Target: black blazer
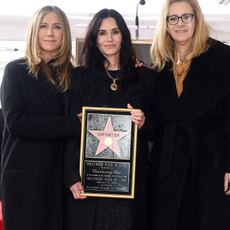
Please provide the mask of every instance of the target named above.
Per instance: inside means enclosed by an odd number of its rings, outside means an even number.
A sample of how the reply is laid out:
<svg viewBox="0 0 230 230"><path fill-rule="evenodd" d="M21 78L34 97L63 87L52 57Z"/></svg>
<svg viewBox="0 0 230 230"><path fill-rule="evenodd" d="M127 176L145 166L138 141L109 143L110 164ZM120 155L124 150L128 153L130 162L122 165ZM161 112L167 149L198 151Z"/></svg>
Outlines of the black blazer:
<svg viewBox="0 0 230 230"><path fill-rule="evenodd" d="M153 99L154 108L154 115L159 121L161 127L154 144L152 152L153 158L150 178L151 190L152 229L176 230L177 220L181 202L183 191L188 188L185 184L187 174L193 178L189 181L193 207L189 210L191 218L196 221L195 229L222 229L226 228L229 221L225 218L226 213L230 213L230 201L229 197L225 197L223 190L224 172L230 172L230 71L230 47L217 41L213 43L208 51L193 59L188 73L183 84L183 91L179 99L178 98L173 74L171 70L172 64L168 62L164 69L158 73L156 83Z"/></svg>
<svg viewBox="0 0 230 230"><path fill-rule="evenodd" d="M135 193L135 200L129 200L132 214L132 221L133 229L148 229L148 180L147 182L148 174L148 149L146 143L143 139L141 129L138 134L137 161ZM71 103L71 113L75 114L81 112L82 106L112 107L110 98L109 90L111 90L106 83L106 77L105 73L100 73L94 77L94 82L97 93L94 99L90 100L85 96L80 97L81 87L79 79L82 77L80 68L76 68L73 72ZM67 220L65 228L70 230L74 229L85 230L92 230L97 198L88 197L86 200L74 200L72 193L71 193L68 188L66 198L66 208L65 212ZM127 104L130 103L134 108L138 108L148 114L149 109L150 110L155 81L155 72L147 68L143 67L141 69L145 78L145 87L142 91L138 91L129 97L122 93L122 108L127 108ZM79 140L76 140L74 145L73 140L68 143L65 155L64 174L64 181L67 188L71 185L80 181L78 168L79 156Z"/></svg>
<svg viewBox="0 0 230 230"><path fill-rule="evenodd" d="M62 145L62 138L78 136L76 132L80 130L80 123L77 116L71 115L61 116L54 86L47 79L41 71L37 79L29 74L24 60L17 60L10 63L6 66L1 88L1 101L5 124L2 148L2 207L5 230L12 230L16 229L29 230L62 229L62 194L63 190L62 175L62 160L63 156ZM69 92L63 94L65 105L65 113L67 113L70 100Z"/></svg>

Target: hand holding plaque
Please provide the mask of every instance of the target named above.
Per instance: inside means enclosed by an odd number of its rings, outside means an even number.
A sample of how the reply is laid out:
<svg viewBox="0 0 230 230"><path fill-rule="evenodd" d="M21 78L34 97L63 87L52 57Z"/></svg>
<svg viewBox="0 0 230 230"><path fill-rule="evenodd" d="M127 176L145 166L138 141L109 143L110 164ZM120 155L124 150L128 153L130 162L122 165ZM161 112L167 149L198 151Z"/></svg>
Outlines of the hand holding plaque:
<svg viewBox="0 0 230 230"><path fill-rule="evenodd" d="M138 109L134 111L133 110L131 118L134 123L137 124L138 129L141 129L145 122L145 116L143 111L139 109ZM133 109L133 107L129 104L127 105L129 109Z"/></svg>

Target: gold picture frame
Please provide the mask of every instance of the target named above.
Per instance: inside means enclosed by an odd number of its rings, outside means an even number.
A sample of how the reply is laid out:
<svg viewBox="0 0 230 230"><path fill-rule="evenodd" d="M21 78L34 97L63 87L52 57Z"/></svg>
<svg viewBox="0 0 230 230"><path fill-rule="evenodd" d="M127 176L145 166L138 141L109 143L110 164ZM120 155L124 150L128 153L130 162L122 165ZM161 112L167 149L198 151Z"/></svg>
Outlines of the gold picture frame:
<svg viewBox="0 0 230 230"><path fill-rule="evenodd" d="M135 193L136 162L137 142L137 125L132 122L130 113L133 109L94 107L82 107L82 124L81 137L80 160L79 170L82 181L85 196L97 197L120 198L134 199Z"/></svg>

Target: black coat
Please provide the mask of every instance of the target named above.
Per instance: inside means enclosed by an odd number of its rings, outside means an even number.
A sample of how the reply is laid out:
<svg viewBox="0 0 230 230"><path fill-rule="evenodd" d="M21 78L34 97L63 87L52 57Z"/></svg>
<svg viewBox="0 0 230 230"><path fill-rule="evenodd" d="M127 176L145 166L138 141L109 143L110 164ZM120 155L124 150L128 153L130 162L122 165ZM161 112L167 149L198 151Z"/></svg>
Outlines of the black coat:
<svg viewBox="0 0 230 230"><path fill-rule="evenodd" d="M2 113L2 109L0 109L0 154L1 152L2 138L3 134L4 122L3 114ZM1 199L1 180L0 182L0 201ZM0 177L1 175L1 164L0 166ZM0 165L1 163L1 155L0 157Z"/></svg>
<svg viewBox="0 0 230 230"><path fill-rule="evenodd" d="M135 187L135 199L129 201L131 209L133 230L148 229L148 183L147 179L148 171L148 156L149 152L145 141L142 140L141 136L145 129L145 124L138 133L137 156L136 182ZM97 198L88 197L86 200L74 200L73 196L69 189L67 191L67 205L65 213L67 218L67 222L66 229L71 230L92 230L96 205ZM106 83L106 74L103 79L102 77L104 73L100 73L95 79L94 81L97 92L96 97L90 101L86 96L80 97L81 87L78 82L79 78L81 78L81 71L79 67L72 72L74 77L72 87L72 91L71 112L76 113L80 113L82 109L82 106L103 107L112 107L109 92L111 90ZM123 94L121 103L123 108L127 108L127 104L130 103L135 108L139 108L146 113L149 109L155 81L155 73L151 70L143 67L142 70L146 78L145 87L142 92L137 92L129 98ZM79 144L75 147L70 144L67 149L65 157L65 167L64 180L67 188L71 185L80 181L78 169L79 149Z"/></svg>
<svg viewBox="0 0 230 230"><path fill-rule="evenodd" d="M2 210L5 230L49 230L53 229L58 230L62 230L62 201L63 195L62 166L63 162L62 139L64 138L77 136L77 130L80 131L80 123L77 116L71 115L60 116L59 106L54 86L49 82L44 74L39 73L37 80L28 73L27 67L22 60L17 60L10 63L6 66L1 88L1 96L2 108L5 121L4 133L2 147ZM65 103L65 112L67 112L70 100L69 93L64 93L63 96Z"/></svg>
<svg viewBox="0 0 230 230"><path fill-rule="evenodd" d="M226 197L224 193L224 172L230 172L230 47L219 42L215 42L208 51L193 59L188 73L184 81L182 95L178 98L173 74L170 70L172 66L169 62L164 69L158 73L153 99L155 116L160 122L161 127L154 144L152 152L152 164L150 177L151 191L151 209L152 229L157 230L171 230L180 229L177 225L177 219L182 217L187 224L187 227L181 229L210 230L220 230L229 228L230 201L230 197ZM188 210L188 216L185 215ZM188 198L183 196L188 195Z"/></svg>

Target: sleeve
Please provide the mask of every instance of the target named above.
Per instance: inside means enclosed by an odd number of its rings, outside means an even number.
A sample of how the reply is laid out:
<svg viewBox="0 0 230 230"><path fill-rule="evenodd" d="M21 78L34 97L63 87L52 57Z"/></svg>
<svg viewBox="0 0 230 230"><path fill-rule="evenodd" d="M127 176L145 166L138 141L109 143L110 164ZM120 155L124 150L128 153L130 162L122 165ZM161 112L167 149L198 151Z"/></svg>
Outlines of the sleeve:
<svg viewBox="0 0 230 230"><path fill-rule="evenodd" d="M35 139L40 139L44 140L49 139L58 139L80 135L80 122L79 118L75 115L55 116L39 115L30 113L26 108L25 103L25 87L22 87L23 81L28 80L25 78L29 75L26 70L22 71L22 67L18 65L8 64L5 69L5 70L1 87L1 100L4 118L5 118L6 126L10 134L20 137L24 138ZM24 66L23 69L27 69ZM23 75L24 77L22 81ZM38 97L41 95L37 95Z"/></svg>
<svg viewBox="0 0 230 230"><path fill-rule="evenodd" d="M69 138L66 142L64 158L63 177L63 181L66 188L68 188L72 185L76 183L81 181L79 170L80 149L80 137L76 138ZM82 112L82 105L81 98L78 92L80 88L78 82L77 84L76 73L77 75L79 74L75 72L72 77L71 98L70 113L73 114L78 114Z"/></svg>
<svg viewBox="0 0 230 230"><path fill-rule="evenodd" d="M146 86L147 88L145 89L147 105L145 111L144 110L146 119L144 124L142 128L138 131L141 136L145 139L149 141L153 141L159 128L157 119L154 118L154 107L153 98L155 85L156 79L156 74L154 70L150 68L146 74L147 79Z"/></svg>
<svg viewBox="0 0 230 230"><path fill-rule="evenodd" d="M72 185L76 183L81 181L80 175L79 173L79 169L80 149L80 138L71 138L73 139L69 139L66 141L66 145L64 158L63 177L63 181L66 188L68 188Z"/></svg>
<svg viewBox="0 0 230 230"><path fill-rule="evenodd" d="M230 93L228 93L228 95L224 98L223 105L224 103L225 120L226 136L226 144L225 163L225 172L230 173Z"/></svg>
<svg viewBox="0 0 230 230"><path fill-rule="evenodd" d="M227 92L227 93L223 100L224 118L225 124L226 138L226 142L225 163L225 172L226 172L230 173L230 79L230 67L229 63L230 57L230 46L221 43L221 42L217 41L211 48L213 49L212 54L212 67L216 74L216 78L217 76L221 85L221 89L223 92Z"/></svg>

